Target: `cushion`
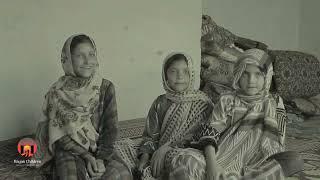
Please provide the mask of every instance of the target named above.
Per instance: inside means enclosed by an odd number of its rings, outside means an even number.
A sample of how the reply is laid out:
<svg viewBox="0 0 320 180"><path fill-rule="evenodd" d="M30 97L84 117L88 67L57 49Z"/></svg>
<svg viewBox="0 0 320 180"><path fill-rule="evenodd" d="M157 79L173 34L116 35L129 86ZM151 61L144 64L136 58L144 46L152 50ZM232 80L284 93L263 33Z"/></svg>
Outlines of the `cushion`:
<svg viewBox="0 0 320 180"><path fill-rule="evenodd" d="M307 115L320 115L320 94L317 95L310 98L296 98L292 100L295 104L298 109L303 113Z"/></svg>
<svg viewBox="0 0 320 180"><path fill-rule="evenodd" d="M201 70L201 80L207 83L208 82L212 82L225 85L231 87L233 76L234 63L227 61L224 60L214 56L203 54L202 53Z"/></svg>
<svg viewBox="0 0 320 180"><path fill-rule="evenodd" d="M317 106L316 107L313 103L306 99L302 98L295 98L297 99L293 99L293 101L296 105L299 110L305 114L310 115L318 115L320 112L320 111Z"/></svg>
<svg viewBox="0 0 320 180"><path fill-rule="evenodd" d="M274 61L274 78L275 86L276 90L280 96L282 96L285 100L289 100L294 98L305 97L310 97L316 95L320 93L320 63L315 56L308 54L300 52L292 51L288 51L274 50L269 52Z"/></svg>

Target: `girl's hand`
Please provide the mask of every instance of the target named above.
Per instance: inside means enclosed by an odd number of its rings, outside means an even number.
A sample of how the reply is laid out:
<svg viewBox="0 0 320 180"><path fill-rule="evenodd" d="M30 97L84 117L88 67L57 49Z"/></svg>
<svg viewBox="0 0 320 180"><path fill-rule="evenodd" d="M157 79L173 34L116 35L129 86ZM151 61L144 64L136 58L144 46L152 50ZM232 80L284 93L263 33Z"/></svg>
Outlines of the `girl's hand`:
<svg viewBox="0 0 320 180"><path fill-rule="evenodd" d="M210 165L208 163L206 170L206 180L227 180L225 173L222 168L218 164L214 164Z"/></svg>
<svg viewBox="0 0 320 180"><path fill-rule="evenodd" d="M161 170L164 169L164 159L167 152L172 149L169 145L168 143L162 146L156 151L154 153L151 159L152 176L153 175L155 177L159 177L161 174Z"/></svg>
<svg viewBox="0 0 320 180"><path fill-rule="evenodd" d="M206 165L206 180L226 180L226 176L223 169L218 164L216 161L215 149L213 146L209 145L205 147L205 151Z"/></svg>
<svg viewBox="0 0 320 180"><path fill-rule="evenodd" d="M102 173L101 176L105 171L106 169L104 164L104 160L100 159L98 159L96 160L98 171L98 173Z"/></svg>
<svg viewBox="0 0 320 180"><path fill-rule="evenodd" d="M90 154L89 153L85 155L84 158L84 159L86 163L87 170L91 178L92 177L97 177L102 173L98 173L98 169L97 164L95 157L94 157Z"/></svg>
<svg viewBox="0 0 320 180"><path fill-rule="evenodd" d="M142 154L139 160L138 165L138 171L141 172L142 172L146 165L149 159L149 154L147 153L143 153L145 154Z"/></svg>

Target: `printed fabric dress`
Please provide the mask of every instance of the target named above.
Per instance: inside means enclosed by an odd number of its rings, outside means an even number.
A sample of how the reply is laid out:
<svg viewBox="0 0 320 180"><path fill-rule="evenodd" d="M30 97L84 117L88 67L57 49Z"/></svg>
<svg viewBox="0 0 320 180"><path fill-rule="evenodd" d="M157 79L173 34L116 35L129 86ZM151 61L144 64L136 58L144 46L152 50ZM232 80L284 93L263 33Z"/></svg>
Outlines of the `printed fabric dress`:
<svg viewBox="0 0 320 180"><path fill-rule="evenodd" d="M172 147L172 150L168 151L165 156L165 168L160 178L157 179L173 179L179 174L183 173L185 169L182 167L175 167L176 162L183 155L184 151L199 151L188 147L194 134L199 128L200 123L205 121L210 115L212 111L212 104L208 97L202 92L197 90L193 90L194 76L194 71L193 71L191 58L185 54L183 54L187 59L187 63L189 70L190 80L188 90L179 93L172 90L168 85L165 79L165 74L166 70L164 69L169 58L178 53L173 53L166 57L163 66L163 83L166 94L159 96L153 103L149 111L146 121L145 129L143 135L143 141L138 152L138 157L144 153L148 153L151 156L158 148L165 144L167 144ZM155 179L151 174L151 168L149 165L143 172L143 179Z"/></svg>
<svg viewBox="0 0 320 180"><path fill-rule="evenodd" d="M246 52L246 56L236 64L235 69L233 86L236 90L234 94L226 94L221 96L220 99L213 109L212 116L208 122L201 125L202 131L194 136L194 145L203 150L205 146L211 144L216 148L216 154L217 162L225 172L229 179L284 179L284 175L280 165L272 156L285 150L284 143L286 120L286 114L282 100L279 96L269 93L270 84L273 72L270 60L264 52L260 50L252 49ZM265 67L267 70L265 77L264 87L261 93L253 96L248 96L241 93L238 85L239 79L249 63L261 67ZM199 178L193 178L193 180L199 179L205 179L206 161L202 151L198 154L189 154L186 158L197 161L197 167L202 167L203 171L195 171Z"/></svg>
<svg viewBox="0 0 320 180"><path fill-rule="evenodd" d="M109 81L100 77L97 71L89 78L84 79L76 76L73 70L70 47L73 38L78 35L72 35L65 43L62 52L61 59L62 65L65 75L59 78L51 87L45 97L43 108L42 122L39 123L36 134L36 138L41 148L34 158L39 158L48 161L53 157L55 164L54 179L89 179L85 163L82 157L89 153L97 159L102 159L107 169L100 179L111 179L128 180L132 179L131 173L119 157L115 154L114 145L117 138L118 130L118 120L117 109L114 85ZM92 39L90 39L96 49L95 45Z"/></svg>

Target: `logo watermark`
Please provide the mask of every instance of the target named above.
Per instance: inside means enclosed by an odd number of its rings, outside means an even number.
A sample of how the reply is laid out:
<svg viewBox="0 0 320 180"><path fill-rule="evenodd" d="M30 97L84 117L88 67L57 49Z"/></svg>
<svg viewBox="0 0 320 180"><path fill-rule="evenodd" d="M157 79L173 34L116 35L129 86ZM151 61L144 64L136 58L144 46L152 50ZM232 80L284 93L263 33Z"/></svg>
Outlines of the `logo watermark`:
<svg viewBox="0 0 320 180"><path fill-rule="evenodd" d="M34 159L33 157L36 153L38 149L38 145L37 145L36 141L31 138L24 138L20 140L17 145L17 150L19 154L19 158L13 160L13 163L19 166L37 166L37 164L41 164L41 160Z"/></svg>

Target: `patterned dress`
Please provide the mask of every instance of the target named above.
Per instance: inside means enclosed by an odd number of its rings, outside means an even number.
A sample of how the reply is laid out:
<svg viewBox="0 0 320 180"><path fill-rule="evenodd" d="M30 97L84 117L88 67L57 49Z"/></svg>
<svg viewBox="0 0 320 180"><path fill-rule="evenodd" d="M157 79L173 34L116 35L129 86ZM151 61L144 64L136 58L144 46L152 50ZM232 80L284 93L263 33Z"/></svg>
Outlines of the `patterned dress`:
<svg viewBox="0 0 320 180"><path fill-rule="evenodd" d="M97 159L103 160L107 169L100 179L124 180L128 180L132 179L131 172L116 155L114 145L117 138L118 130L117 126L118 120L117 109L114 85L109 81L99 76L98 69L98 62L90 64L92 71L90 77L86 78L80 77L75 73L70 49L72 41L75 37L80 38L86 38L90 42L95 52L96 58L96 49L94 41L89 37L83 34L78 35L74 35L67 39L62 49L61 58L62 66L65 74L56 81L51 87L46 95L43 107L42 120L37 131L36 138L40 146L35 158L39 157L46 161L53 157L55 161L55 179L66 179L70 180L75 179L81 180L90 179L86 166L84 158L86 155L90 154Z"/></svg>
<svg viewBox="0 0 320 180"><path fill-rule="evenodd" d="M207 124L202 126L202 131L197 138L204 143L210 143L217 146L217 152L216 154L217 162L225 171L228 176L245 179L283 179L283 173L278 162L269 158L273 155L284 151L284 139L286 119L285 111L280 97L274 98L272 96L264 101L254 103L254 105L243 102L239 97L232 95L224 95L215 107L212 115L215 120ZM268 122L264 116L264 110L269 103L275 104L276 110L274 115L277 121L273 124ZM205 160L203 156L199 154L197 159L201 159L197 164L205 169ZM203 179L204 175L200 178Z"/></svg>
<svg viewBox="0 0 320 180"><path fill-rule="evenodd" d="M169 178L168 176L172 177L181 172L185 170L181 168L173 168L172 163L176 164L175 163L181 154L181 152L188 151L192 153L194 151L199 151L192 148L188 148L191 142L193 134L194 134L199 130L201 122L206 121L210 115L212 110L212 105L208 103L200 102L202 101L189 103L185 108L190 112L184 113L186 112L181 111L181 104L176 105L173 101L167 99L165 95L161 95L155 100L150 109L148 115L146 123L145 130L143 134L143 142L138 152L138 156L142 155L143 153L147 153L151 155L160 147L166 143L170 141L170 146L174 148L171 151L167 152L165 159L165 164L166 172L164 173L162 178L165 179ZM176 121L165 121L165 117L168 113L168 111L174 111L178 116L182 113L182 114L190 117L181 118L177 118ZM148 176L152 179L151 174L145 176ZM198 109L194 107L199 106ZM147 169L148 172L151 169Z"/></svg>
<svg viewBox="0 0 320 180"><path fill-rule="evenodd" d="M164 145L169 145L172 149L165 154L164 163L165 167L161 176L160 179L174 179L179 174L183 174L186 169L182 167L175 167L176 162L180 158L181 152L188 151L188 152L197 151L196 149L188 148L194 134L199 128L201 123L207 120L211 114L213 105L207 96L202 92L198 90L194 90L195 74L191 58L185 54L181 53L172 53L167 56L163 63L162 76L164 89L166 90L166 94L159 96L153 103L149 111L146 121L145 130L143 134L143 141L138 153L138 156L148 153L150 158L155 151ZM166 77L167 68L171 58L178 54L183 55L188 66L189 80L187 89L178 92L172 89L168 84ZM149 166L143 171L143 179L155 179L151 174L151 167Z"/></svg>
<svg viewBox="0 0 320 180"><path fill-rule="evenodd" d="M100 88L101 95L100 96L100 101L97 106L98 106L100 112L96 116L100 131L99 132L99 138L97 142L97 151L92 154L97 158L95 159L103 159L106 167L106 171L100 179L115 180L128 180L133 179L129 169L125 165L122 160L115 152L114 147L117 137L118 130L117 119L117 113L115 97L115 93L113 84L109 81L104 79L102 84ZM89 178L86 168L86 165L84 161L81 157L87 153L93 153L89 152L68 136L64 136L55 143L56 147L54 160L55 159L56 170L54 174L56 179L79 179L84 180Z"/></svg>

